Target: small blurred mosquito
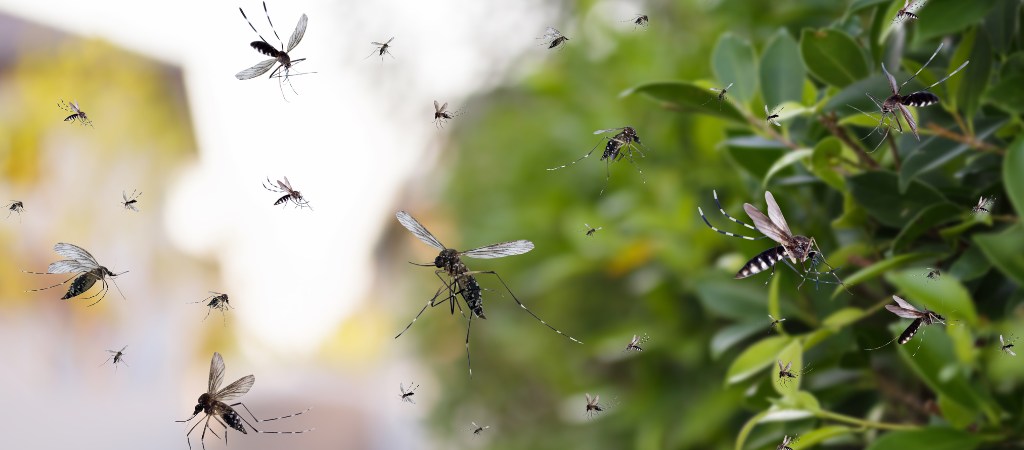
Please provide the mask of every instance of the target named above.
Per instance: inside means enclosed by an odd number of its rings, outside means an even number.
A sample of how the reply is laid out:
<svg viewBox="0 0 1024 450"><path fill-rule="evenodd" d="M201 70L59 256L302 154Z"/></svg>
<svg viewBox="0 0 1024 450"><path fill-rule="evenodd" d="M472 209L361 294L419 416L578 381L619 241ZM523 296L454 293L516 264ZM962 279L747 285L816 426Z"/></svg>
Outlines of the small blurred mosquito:
<svg viewBox="0 0 1024 450"><path fill-rule="evenodd" d="M780 117L779 113L785 108L779 108L770 112L768 106L765 104L764 108L766 116L766 119L768 123L775 126L779 127L782 125L778 121L779 116Z"/></svg>
<svg viewBox="0 0 1024 450"><path fill-rule="evenodd" d="M592 418L605 410L603 404L602 406L599 402L600 395L595 395L592 399L589 393L586 393L586 414L588 418Z"/></svg>
<svg viewBox="0 0 1024 450"><path fill-rule="evenodd" d="M243 434L247 434L246 425L256 433L271 434L299 434L313 430L311 429L296 431L262 431L257 429L233 408L240 405L253 418L256 423L266 422L300 415L308 411L308 409L293 414L262 420L255 417L244 403L238 402L229 405L225 402L233 400L247 393L255 383L254 375L248 375L241 378L223 388L219 389L224 379L225 366L221 355L215 352L211 361L207 391L199 397L192 416L188 419L175 422L186 423L193 419L201 412L206 415L192 426L186 435L186 439L191 450L191 441L189 437L199 424L204 424L201 440L202 446L205 450L205 434L208 429L214 436L219 437L208 424L211 418L224 426L225 444L227 440L227 431L229 427L235 429Z"/></svg>
<svg viewBox="0 0 1024 450"><path fill-rule="evenodd" d="M286 175L283 180L277 180L277 188L274 187L274 183L270 181L269 176L263 185L266 189L272 192L284 195L277 199L273 204L274 206L281 205L286 205L291 201L296 207L312 209L307 200L302 195L300 191L294 189Z"/></svg>
<svg viewBox="0 0 1024 450"><path fill-rule="evenodd" d="M923 275L927 278L932 281L940 279L942 274L940 269L936 268L926 268L927 272Z"/></svg>
<svg viewBox="0 0 1024 450"><path fill-rule="evenodd" d="M485 430L490 428L490 426L480 426L475 423L476 422L471 422L472 426L472 431L474 435L478 435L482 433Z"/></svg>
<svg viewBox="0 0 1024 450"><path fill-rule="evenodd" d="M792 450L794 449L788 445L793 444L797 441L796 436L790 437L792 436L784 435L782 443L777 446L775 450Z"/></svg>
<svg viewBox="0 0 1024 450"><path fill-rule="evenodd" d="M613 132L617 132L613 137L604 137L585 155L569 163L546 169L550 171L558 170L572 166L593 154L602 141L607 141L600 160L606 161L606 182L599 195L603 195L608 185L610 178L610 163L620 160L624 157L635 167L639 174L643 183L647 183L642 171L636 163L633 156L634 152L639 153L641 158L646 156L641 149L642 143L639 136L633 127L628 126L617 128L597 130L592 133L596 135Z"/></svg>
<svg viewBox="0 0 1024 450"><path fill-rule="evenodd" d="M897 305L885 305L886 309L899 317L913 319L911 323L898 337L878 347L867 349L869 351L877 350L886 346L896 340L898 344L903 345L910 341L921 327L937 323L939 324L946 325L946 318L933 311L926 309L923 311L919 310L902 298L896 295L891 295ZM918 347L912 355L916 355L916 351L920 349L920 342Z"/></svg>
<svg viewBox="0 0 1024 450"><path fill-rule="evenodd" d="M226 327L226 310L233 309L229 302L229 296L226 294L210 291L212 295L200 301L190 303L194 304L199 303L206 303L208 310L206 315L203 320L205 321L213 310L216 309L221 311L223 320Z"/></svg>
<svg viewBox="0 0 1024 450"><path fill-rule="evenodd" d="M724 88L708 88L712 91L718 92L718 95L707 100L700 106L704 106L717 98L719 105L719 109L721 109L721 104L725 101L728 90L735 84L730 82L729 85Z"/></svg>
<svg viewBox="0 0 1024 450"><path fill-rule="evenodd" d="M371 42L371 44L377 47L374 51L369 54L364 60L368 58L377 54L381 57L382 63L384 59L383 57L385 54L392 57L394 60L394 56L389 52L390 45L394 38L392 37L384 43L376 42Z"/></svg>
<svg viewBox="0 0 1024 450"><path fill-rule="evenodd" d="M30 272L25 273L45 275L52 274L74 273L74 276L60 283L48 287L29 290L33 292L57 287L72 282L68 290L61 300L66 300L82 294L89 290L97 281L101 282L102 288L99 292L82 299L89 299L99 296L97 300L87 306L93 306L104 298L109 287L107 283L108 276L120 293L119 288L113 278L128 272L114 273L105 267L98 264L95 258L84 249L69 243L59 243L54 246L54 251L59 255L67 259L55 262L50 264L46 273Z"/></svg>
<svg viewBox="0 0 1024 450"><path fill-rule="evenodd" d="M974 215L986 214L991 213L991 209L994 205L995 201L995 197L987 197L981 196L978 201L976 205L971 209Z"/></svg>
<svg viewBox="0 0 1024 450"><path fill-rule="evenodd" d="M585 223L585 226L587 230L585 233L587 237L592 236L597 232L604 228L602 227L593 228L590 225Z"/></svg>
<svg viewBox="0 0 1024 450"><path fill-rule="evenodd" d="M298 73L291 73L291 69L300 62L305 61L307 58L292 59L289 54L301 41L305 33L308 21L307 15L302 13L286 48L284 44L273 25L265 2L263 2L265 13L274 35L278 38L281 49L277 49L266 41L253 25L241 8L239 10L254 32L260 37L259 41L250 42L251 47L261 53L272 57L236 74L236 79L245 80L260 76L269 71L276 64L280 64L270 73L269 78L278 78L281 94L284 99L283 83L287 82L294 93L298 95L290 80L290 76L310 74L316 72Z"/></svg>
<svg viewBox="0 0 1024 450"><path fill-rule="evenodd" d="M8 204L3 207L9 210L8 219L12 213L18 213L20 219L21 214L24 210L24 206L22 201L14 200Z"/></svg>
<svg viewBox="0 0 1024 450"><path fill-rule="evenodd" d="M101 366L112 360L115 367L115 373L117 369L117 364L122 363L127 366L129 366L124 359L124 350L126 349L127 345L121 349L117 351L109 350L105 350L112 355L101 365Z"/></svg>
<svg viewBox="0 0 1024 450"><path fill-rule="evenodd" d="M122 192L123 200L123 205L126 210L130 210L136 212L140 211L137 209L138 198L143 194L139 191L137 195L134 189L133 192L130 196L124 191Z"/></svg>
<svg viewBox="0 0 1024 450"><path fill-rule="evenodd" d="M86 125L93 126L91 121L87 116L85 112L81 110L76 99L76 101L68 103L61 99L58 104L59 107L67 112L72 113L64 119L65 122L70 121L79 121L83 126Z"/></svg>
<svg viewBox="0 0 1024 450"><path fill-rule="evenodd" d="M770 314L768 314L768 318L769 317L771 321L769 329L769 335L772 331L776 330L781 323L782 322L786 320L786 318L781 318L777 319L775 318Z"/></svg>
<svg viewBox="0 0 1024 450"><path fill-rule="evenodd" d="M448 102L441 104L435 99L433 103L435 110L433 118L436 127L443 128L443 125L449 120L459 115L461 111L447 111Z"/></svg>
<svg viewBox="0 0 1024 450"><path fill-rule="evenodd" d="M926 0L913 1L911 0L904 0L904 7L898 10L896 16L893 20L893 24L899 24L909 20L917 20L919 17L914 13L923 6Z"/></svg>
<svg viewBox="0 0 1024 450"><path fill-rule="evenodd" d="M626 21L634 23L634 29L637 27L646 28L649 24L649 19L648 15L642 14L637 14L631 19Z"/></svg>
<svg viewBox="0 0 1024 450"><path fill-rule="evenodd" d="M552 27L547 27L543 36L537 39L542 39L547 46L548 44L548 49L555 48L569 40L569 38L563 35L556 29Z"/></svg>
<svg viewBox="0 0 1024 450"><path fill-rule="evenodd" d="M1011 335L1008 339L1004 339L1003 335L999 335L1000 345L1000 350L1006 353L1011 356L1016 356L1016 353L1012 349L1015 345L1017 339Z"/></svg>
<svg viewBox="0 0 1024 450"><path fill-rule="evenodd" d="M648 335L644 334L643 336L634 335L624 350L624 352L628 352L633 351L640 352L644 351L640 344L644 344L650 340Z"/></svg>
<svg viewBox="0 0 1024 450"><path fill-rule="evenodd" d="M778 373L779 382L784 385L787 385L789 381L805 374L811 370L807 367L802 370L795 372L792 369L792 361L788 362L784 367L781 360L777 360L779 370Z"/></svg>
<svg viewBox="0 0 1024 450"><path fill-rule="evenodd" d="M400 383L400 397L401 401L406 403L415 404L415 402L412 398L416 389L420 386L417 384L410 383L408 391L405 387L404 384Z"/></svg>

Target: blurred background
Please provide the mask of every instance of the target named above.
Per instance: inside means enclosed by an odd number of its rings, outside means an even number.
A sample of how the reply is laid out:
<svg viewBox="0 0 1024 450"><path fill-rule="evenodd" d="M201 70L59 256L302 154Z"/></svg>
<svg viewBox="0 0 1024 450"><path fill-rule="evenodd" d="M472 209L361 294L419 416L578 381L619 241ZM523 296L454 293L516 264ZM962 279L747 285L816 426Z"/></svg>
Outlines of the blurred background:
<svg viewBox="0 0 1024 450"><path fill-rule="evenodd" d="M693 79L719 85L706 61L724 30L761 43L783 26L797 37L801 28L829 25L846 11L845 2L713 0L643 1L273 1L267 5L278 34L287 41L301 13L310 16L305 38L290 55L304 60L288 88L264 77L239 82L232 75L266 58L247 46L257 38L236 9L240 6L267 41L276 43L259 1L150 3L119 0L0 0L0 201L24 201L24 211L0 222L0 422L5 448L187 449L184 423L205 387L211 354L220 351L227 365L226 382L254 373L258 381L242 400L261 418L314 408L302 416L258 425L264 430L317 430L292 436L229 433L229 448L378 449L507 448L732 448L739 428L764 402L771 383L724 384L723 375L744 344L769 329L763 281L733 282L736 267L766 246L727 239L706 229L696 213L697 205L713 212L711 190L717 189L726 209L739 217L744 201L762 206L760 183L715 146L730 133L723 121L709 116L670 114L640 96L619 97L629 87L655 80ZM449 248L465 249L513 239L532 239L535 251L501 260L466 260L472 270L496 270L519 299L548 323L586 344L571 343L519 309L494 276L480 275L488 319L476 321L472 336L473 378L466 373L464 319L444 306L430 309L399 339L393 339L439 287L432 269L408 264L432 262L437 253L398 225L393 213L407 209ZM103 301L59 300L67 287L27 292L65 280L59 275L32 275L59 258L51 249L56 242L79 244L119 276ZM602 142L594 130L634 125L646 146L638 171L624 161L612 165L605 193L605 167L596 154L563 171L544 170L568 163ZM808 235L826 236L843 198L820 202L809 189L794 189L780 202L790 221ZM797 291L789 272L780 280L783 309L799 331L803 305L837 310L829 289ZM285 177L308 199L313 210L271 206L278 197L259 185ZM750 439L752 448L773 448L786 427L772 424ZM94 126L65 121L59 100L77 101ZM591 420L584 415L584 393L599 394L610 411ZM858 379L855 372L836 369L818 383L824 391ZM432 121L434 99L462 112L440 129ZM564 47L549 50L539 38L550 25L570 38ZM209 291L227 293L234 310L207 311ZM622 352L632 335L651 335L643 353ZM418 383L414 405L400 402L399 384ZM136 213L122 208L122 192L142 191ZM854 340L850 334L817 350L819 359ZM393 38L390 57L379 58L370 42ZM125 346L125 366L102 365L110 353ZM1004 380L1019 380L1020 370L1003 367ZM650 26L633 25L637 13L650 16ZM890 317L868 326L883 334ZM474 436L470 422L491 427ZM209 449L225 445L208 435Z"/></svg>

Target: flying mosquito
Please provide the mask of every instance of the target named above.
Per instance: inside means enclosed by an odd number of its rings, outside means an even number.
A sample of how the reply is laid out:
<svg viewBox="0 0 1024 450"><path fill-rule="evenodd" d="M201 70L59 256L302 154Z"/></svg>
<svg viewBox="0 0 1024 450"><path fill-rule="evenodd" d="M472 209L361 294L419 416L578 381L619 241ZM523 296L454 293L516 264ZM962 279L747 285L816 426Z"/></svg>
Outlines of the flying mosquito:
<svg viewBox="0 0 1024 450"><path fill-rule="evenodd" d="M225 366L221 355L216 352L212 356L207 392L200 395L194 410L194 414L188 419L175 422L186 423L193 419L201 412L206 415L193 426L185 436L191 450L191 441L189 437L199 424L204 424L201 439L202 446L205 450L205 434L208 429L214 436L219 437L209 424L211 418L224 426L225 442L227 441L227 431L229 427L234 429L244 434L248 434L244 425L248 425L254 432L268 434L298 434L313 430L291 431L262 431L257 429L233 408L237 406L241 406L258 423L271 421L296 416L309 411L309 409L285 416L267 419L259 419L254 416L246 405L239 401L230 405L225 402L233 400L247 393L253 385L255 380L254 375L248 375L241 378L223 388L218 390L224 379Z"/></svg>
<svg viewBox="0 0 1024 450"><path fill-rule="evenodd" d="M712 226L699 206L698 211L705 224L713 230L724 235L749 240L757 240L767 237L782 245L764 251L747 262L735 275L736 280L746 278L771 268L770 280L775 272L775 265L781 261L800 275L802 279L800 285L809 279L809 275L813 275L815 283L837 284L846 287L825 260L814 239L804 236L794 236L771 192L766 191L765 196L768 212L768 217L750 203L744 203L744 209L754 222L754 227L730 216L722 207L717 196L717 192L713 191L716 204L722 214L730 220L745 227L763 233L761 237L750 237L724 231ZM829 268L829 272L819 272L815 269L819 263ZM836 281L820 280L820 275L831 274ZM802 269L795 268L797 263L802 264ZM805 265L810 262L810 269Z"/></svg>
<svg viewBox="0 0 1024 450"><path fill-rule="evenodd" d="M134 189L133 192L130 196L124 191L122 192L123 200L123 205L126 210L130 210L136 212L140 211L137 209L138 198L143 194L139 191L137 195Z"/></svg>
<svg viewBox="0 0 1024 450"><path fill-rule="evenodd" d="M265 14L274 34L278 39L281 49L277 49L266 41L253 25L241 8L239 10L254 32L259 36L261 40L251 42L250 46L258 52L272 57L236 74L236 79L245 80L260 76L269 71L276 64L280 64L270 73L269 78L278 78L280 90L283 98L284 94L282 84L286 81L297 96L297 94L290 80L290 76L310 74L316 72L298 73L291 73L291 69L300 62L305 61L306 58L292 59L289 54L299 43L302 39L306 30L308 18L305 14L301 15L286 48L274 28L265 2L263 2Z"/></svg>
<svg viewBox="0 0 1024 450"><path fill-rule="evenodd" d="M605 410L604 406L599 403L600 395L595 395L592 399L589 393L585 394L587 403L586 406L586 414L588 418L592 418Z"/></svg>
<svg viewBox="0 0 1024 450"><path fill-rule="evenodd" d="M709 90L718 92L718 95L707 100L701 106L705 105L713 100L717 99L719 103L719 109L721 109L721 105L725 100L728 91L735 83L729 83L729 85L724 88L710 88Z"/></svg>
<svg viewBox="0 0 1024 450"><path fill-rule="evenodd" d="M766 119L768 123L775 126L780 127L781 125L778 120L779 116L780 117L779 113L785 108L779 108L770 112L768 106L766 104L764 108L766 116Z"/></svg>
<svg viewBox="0 0 1024 450"><path fill-rule="evenodd" d="M642 14L638 14L628 21L633 23L635 25L634 28L639 27L646 28L649 24L649 19L648 15Z"/></svg>
<svg viewBox="0 0 1024 450"><path fill-rule="evenodd" d="M29 290L34 292L61 286L67 283L72 282L68 290L61 300L66 300L82 294L89 290L97 281L101 282L102 289L97 293L82 299L89 299L99 296L97 300L87 306L93 306L104 298L108 290L107 277L120 292L113 278L128 272L113 273L105 267L98 264L95 258L84 249L69 243L59 243L54 246L54 251L62 257L67 258L50 264L46 273L30 272L25 273L45 275L52 274L74 273L74 276L60 283L48 287Z"/></svg>
<svg viewBox="0 0 1024 450"><path fill-rule="evenodd" d="M229 296L226 294L210 291L212 295L200 301L190 303L194 304L197 303L206 303L208 310L206 315L203 320L205 321L211 312L216 309L221 311L224 323L226 326L226 310L233 309L229 302Z"/></svg>
<svg viewBox="0 0 1024 450"><path fill-rule="evenodd" d="M786 318L781 318L777 319L775 318L770 314L768 314L768 318L769 317L771 321L769 329L769 335L772 331L776 330L781 323L782 322L786 320Z"/></svg>
<svg viewBox="0 0 1024 450"><path fill-rule="evenodd" d="M1000 345L1000 350L1006 353L1011 356L1016 356L1016 353L1012 349L1015 345L1017 339L1011 335L1008 339L1004 339L1003 335L999 335Z"/></svg>
<svg viewBox="0 0 1024 450"><path fill-rule="evenodd" d="M281 205L286 205L291 201L296 207L312 209L307 200L302 196L301 192L292 187L286 175L283 180L277 180L277 188L267 177L267 182L262 184L266 189L272 192L280 194L285 194L276 200L273 204L274 206Z"/></svg>
<svg viewBox="0 0 1024 450"><path fill-rule="evenodd" d="M633 351L640 352L644 351L640 344L644 344L650 340L648 335L644 334L643 336L634 335L624 350L624 352L628 352Z"/></svg>
<svg viewBox="0 0 1024 450"><path fill-rule="evenodd" d="M926 309L923 311L917 309L902 298L896 295L892 295L893 299L898 305L885 305L885 309L898 316L904 318L914 319L911 323L898 337L878 347L865 350L871 351L879 349L886 346L894 340L895 340L901 345L905 344L911 340L920 327L937 323L945 325L945 318L933 311ZM917 349L914 353L916 356Z"/></svg>
<svg viewBox="0 0 1024 450"><path fill-rule="evenodd" d="M531 241L521 240L498 243L462 252L446 247L423 226L406 211L398 211L395 216L401 224L423 242L441 251L432 264L415 264L422 266L432 266L437 268L435 274L443 283L414 318L395 338L399 337L408 330L428 307L436 307L450 301L450 314L454 314L457 305L462 314L462 307L458 302L457 295L461 295L467 307L470 311L465 342L470 377L472 373L469 345L472 320L474 316L486 319L483 309L482 289L475 276L479 274L488 274L496 276L516 303L525 311L548 328L574 342L582 344L579 340L556 329L531 311L513 294L499 274L493 271L470 271L462 261L461 256L483 259L499 258L527 253L535 247ZM444 291L445 299L438 299ZM442 274L448 275L448 280L443 279Z"/></svg>
<svg viewBox="0 0 1024 450"><path fill-rule="evenodd" d="M937 280L942 276L941 270L938 268L926 268L927 272L923 275L927 278L932 281Z"/></svg>
<svg viewBox="0 0 1024 450"><path fill-rule="evenodd" d="M394 38L392 37L384 43L376 42L371 42L371 44L377 47L374 51L369 54L364 60L368 58L377 54L381 57L382 62L385 61L383 57L385 54L392 57L394 60L394 56L389 52L390 45Z"/></svg>
<svg viewBox="0 0 1024 450"><path fill-rule="evenodd" d="M643 173L634 160L633 153L639 153L641 158L646 156L641 149L642 143L639 136L633 127L627 126L626 127L597 130L592 133L596 135L614 132L618 132L610 138L606 136L601 139L606 142L605 147L600 160L606 161L606 182L599 195L603 195L603 191L607 188L610 178L610 163L621 160L624 156L637 169L643 183L647 183ZM594 152L601 142L600 140L590 151L583 156L569 163L546 169L550 171L558 170L572 166L588 157Z"/></svg>
<svg viewBox="0 0 1024 450"><path fill-rule="evenodd" d="M563 35L556 29L552 27L547 27L543 36L537 39L542 39L547 46L548 44L548 49L555 48L569 40L569 38Z"/></svg>
<svg viewBox="0 0 1024 450"><path fill-rule="evenodd" d="M127 366L129 366L124 359L124 350L126 349L127 345L121 349L117 351L111 350L105 350L112 355L106 359L101 366L112 360L116 370L117 364L122 363Z"/></svg>
<svg viewBox="0 0 1024 450"><path fill-rule="evenodd" d="M91 121L87 116L85 112L81 110L77 102L77 100L69 103L61 99L58 104L59 107L67 112L72 113L64 119L65 122L70 121L79 121L83 126L86 125L93 126Z"/></svg>
<svg viewBox="0 0 1024 450"><path fill-rule="evenodd" d="M918 141L921 141L917 129L917 124L908 107L923 107L935 104L940 101L938 96L927 90L943 82L963 69L971 61L967 60L956 69L938 81L919 91L906 95L899 94L903 87L912 80L926 68L943 47L942 42L929 59L916 73L901 84L898 84L894 76L888 72L884 64L880 65L889 84L891 95L884 100L880 100L869 93L865 93L880 111L879 123L865 138L877 131L883 136L872 152L876 150L885 141L894 121L898 132L903 133L903 127L899 117L902 116ZM873 118L870 114L850 105L854 109ZM884 133L878 130L885 128ZM889 118L888 124L885 119Z"/></svg>
<svg viewBox="0 0 1024 450"><path fill-rule="evenodd" d="M485 430L490 428L490 426L480 426L475 423L476 422L471 422L472 426L472 431L474 435L478 435L482 433Z"/></svg>
<svg viewBox="0 0 1024 450"><path fill-rule="evenodd" d="M407 391L405 387L401 382L400 384L400 397L401 401L406 403L415 404L415 402L413 399L414 391L420 386L410 383L410 387Z"/></svg>
<svg viewBox="0 0 1024 450"><path fill-rule="evenodd" d="M436 127L443 128L443 125L449 120L460 114L460 111L448 111L447 109L448 103L440 104L435 99L433 103L435 108L434 117L434 122Z"/></svg>
<svg viewBox="0 0 1024 450"><path fill-rule="evenodd" d="M792 450L794 449L788 445L793 444L798 440L795 436L792 437L785 434L782 443L777 446L775 450Z"/></svg>
<svg viewBox="0 0 1024 450"><path fill-rule="evenodd" d="M811 370L806 367L802 371L795 372L791 370L792 366L792 361L788 362L784 367L781 360L777 360L778 367L779 369L778 374L779 382L784 385L787 385L789 381L796 378L809 372Z"/></svg>
<svg viewBox="0 0 1024 450"><path fill-rule="evenodd" d="M978 215L982 214L991 213L991 209L994 205L995 201L995 197L988 197L980 196L977 204L971 209L973 214Z"/></svg>
<svg viewBox="0 0 1024 450"><path fill-rule="evenodd" d="M599 227L595 228L591 227L590 225L585 223L585 226L587 230L585 234L589 237L594 235L597 231L599 231L604 228L603 227Z"/></svg>
<svg viewBox="0 0 1024 450"><path fill-rule="evenodd" d="M7 217L8 219L12 213L18 213L20 219L21 214L24 210L24 206L22 201L14 200L8 204L3 207L9 210L9 213Z"/></svg>
<svg viewBox="0 0 1024 450"><path fill-rule="evenodd" d="M893 24L899 24L909 20L916 20L920 18L914 13L923 6L926 0L915 1L909 0L904 0L904 4L903 8L899 9L896 16L893 20Z"/></svg>

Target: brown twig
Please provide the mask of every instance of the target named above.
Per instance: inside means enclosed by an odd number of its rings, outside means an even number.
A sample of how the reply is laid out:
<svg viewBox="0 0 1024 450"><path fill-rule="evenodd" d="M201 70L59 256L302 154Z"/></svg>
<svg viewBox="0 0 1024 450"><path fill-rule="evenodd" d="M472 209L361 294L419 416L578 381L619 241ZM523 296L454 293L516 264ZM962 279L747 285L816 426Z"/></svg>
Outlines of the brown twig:
<svg viewBox="0 0 1024 450"><path fill-rule="evenodd" d="M894 167L897 172L900 170L901 162L896 144L891 134L887 134L885 138L888 142L894 162Z"/></svg>
<svg viewBox="0 0 1024 450"><path fill-rule="evenodd" d="M873 169L877 169L880 167L877 161L870 157L866 151L857 143L852 140L848 135L845 130L838 126L838 124L835 112L829 114L820 116L819 120L829 131L832 134L853 150L862 164Z"/></svg>
<svg viewBox="0 0 1024 450"><path fill-rule="evenodd" d="M928 129L934 134L942 137L951 140L967 145L971 148L982 151L993 153L1000 155L1005 155L1005 150L983 141L978 140L975 138L963 135L942 127L935 123L928 123Z"/></svg>

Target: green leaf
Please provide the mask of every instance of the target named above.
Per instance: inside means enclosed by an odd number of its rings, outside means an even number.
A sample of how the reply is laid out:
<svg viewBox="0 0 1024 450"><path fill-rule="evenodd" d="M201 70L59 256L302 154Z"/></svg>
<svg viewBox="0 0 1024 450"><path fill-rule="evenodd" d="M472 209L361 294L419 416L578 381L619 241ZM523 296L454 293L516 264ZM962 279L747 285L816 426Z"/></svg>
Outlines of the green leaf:
<svg viewBox="0 0 1024 450"><path fill-rule="evenodd" d="M918 260L933 259L937 253L910 253L908 254L902 254L883 259L851 275L843 280L845 284L849 287L874 279L895 268L900 267ZM834 298L841 293L845 292L842 286L838 286L831 297Z"/></svg>
<svg viewBox="0 0 1024 450"><path fill-rule="evenodd" d="M882 171L874 171L851 176L847 180L850 191L859 204L873 217L885 225L899 229L924 208L947 201L938 191L918 181L912 181L903 195L897 195L898 189L898 179L895 173Z"/></svg>
<svg viewBox="0 0 1024 450"><path fill-rule="evenodd" d="M648 83L633 87L620 93L620 97L636 94L642 94L661 103L664 108L682 112L696 112L710 115L742 124L748 123L743 116L730 101L719 102L716 98L716 94L708 89L691 83L678 81Z"/></svg>
<svg viewBox="0 0 1024 450"><path fill-rule="evenodd" d="M951 401L955 401L962 409L972 411L977 415L979 408L976 392L974 393L956 359L950 337L940 329L941 325L923 326L909 343L897 346L900 357L931 390L948 397ZM893 324L890 328L894 335L901 332L909 324L902 321Z"/></svg>
<svg viewBox="0 0 1024 450"><path fill-rule="evenodd" d="M772 37L766 46L761 57L760 66L760 81L763 100L770 108L787 101L801 102L806 70L800 57L799 46L785 28L780 28Z"/></svg>
<svg viewBox="0 0 1024 450"><path fill-rule="evenodd" d="M1018 2L1010 1L1001 1L986 17L982 27L989 35L993 48L997 53L1004 54L1012 47L1013 43L1019 34L1020 22L1020 16L1019 12L1022 5Z"/></svg>
<svg viewBox="0 0 1024 450"><path fill-rule="evenodd" d="M1011 202L1018 215L1024 215L1024 134L1020 134L1008 148L1004 163L1002 176L1005 187Z"/></svg>
<svg viewBox="0 0 1024 450"><path fill-rule="evenodd" d="M798 149L800 150L791 151L784 154L777 160L776 160L768 170L762 182L762 187L766 187L771 178L778 172L789 166L799 162L803 159L810 157L813 153L813 149Z"/></svg>
<svg viewBox="0 0 1024 450"><path fill-rule="evenodd" d="M889 272L885 278L897 287L901 296L913 304L918 304L946 316L949 322L961 320L972 326L976 326L978 320L974 305L969 293L959 281L952 277L940 277L936 279L930 279L921 275L920 271L904 271L900 272Z"/></svg>
<svg viewBox="0 0 1024 450"><path fill-rule="evenodd" d="M706 310L718 316L743 321L763 321L764 301L763 285L755 287L751 284L736 283L732 277L704 278L696 283L696 291L699 301Z"/></svg>
<svg viewBox="0 0 1024 450"><path fill-rule="evenodd" d="M710 345L711 358L716 360L724 353L737 344L745 340L751 336L766 329L765 321L749 321L727 326L719 330L712 338Z"/></svg>
<svg viewBox="0 0 1024 450"><path fill-rule="evenodd" d="M892 243L891 248L895 251L902 251L907 249L920 236L929 230L943 224L958 220L959 213L962 213L962 207L951 203L942 203L929 206L922 210L913 218L909 222L900 232Z"/></svg>
<svg viewBox="0 0 1024 450"><path fill-rule="evenodd" d="M829 425L804 433L799 436L799 447L794 448L813 448L815 445L834 438L853 433L857 431L849 427L838 425Z"/></svg>
<svg viewBox="0 0 1024 450"><path fill-rule="evenodd" d="M989 85L984 97L986 103L992 104L1009 113L1019 115L1024 115L1024 73L1015 73L1001 78L998 82Z"/></svg>
<svg viewBox="0 0 1024 450"><path fill-rule="evenodd" d="M803 347L799 339L793 339L786 347L779 352L776 358L776 364L770 369L773 388L780 394L784 396L789 396L794 395L799 392L803 376L801 372L803 369ZM792 365L789 371L798 376L795 378L787 378L784 380L780 379L777 365L780 360L784 368L788 364Z"/></svg>
<svg viewBox="0 0 1024 450"><path fill-rule="evenodd" d="M764 179L772 165L786 153L787 149L780 143L757 136L746 136L729 139L718 144L724 147L737 165L745 169L756 179Z"/></svg>
<svg viewBox="0 0 1024 450"><path fill-rule="evenodd" d="M915 21L918 41L925 41L960 31L971 25L979 22L987 15L989 10L997 4L1000 0L930 0L918 13L920 20Z"/></svg>
<svg viewBox="0 0 1024 450"><path fill-rule="evenodd" d="M1011 278L1019 285L1024 285L1024 225L1016 224L1000 233L982 234L976 234L972 237L974 242L998 270Z"/></svg>
<svg viewBox="0 0 1024 450"><path fill-rule="evenodd" d="M765 410L760 412L749 419L745 423L738 434L735 444L735 450L743 450L746 441L753 429L769 412L769 410Z"/></svg>
<svg viewBox="0 0 1024 450"><path fill-rule="evenodd" d="M974 280L983 276L992 268L992 264L986 257L978 245L974 245L967 248L964 252L953 264L949 270L949 274L963 281L969 281Z"/></svg>
<svg viewBox="0 0 1024 450"><path fill-rule="evenodd" d="M747 379L768 367L775 365L776 357L792 339L785 336L772 336L761 340L749 347L734 360L727 371L726 378L726 384L733 384Z"/></svg>
<svg viewBox="0 0 1024 450"><path fill-rule="evenodd" d="M949 72L954 70L969 57L970 62L961 73L951 78L947 82L957 79L958 86L948 86L947 91L956 93L957 104L966 117L975 117L985 90L988 86L991 73L992 59L992 51L988 33L974 28L972 44L968 49L966 40L959 45L970 51L962 51L958 48L950 62Z"/></svg>
<svg viewBox="0 0 1024 450"><path fill-rule="evenodd" d="M857 12L861 10L875 5L885 3L891 0L854 0L851 4L849 8L849 13Z"/></svg>
<svg viewBox="0 0 1024 450"><path fill-rule="evenodd" d="M972 450L978 447L981 443L980 439L975 434L944 427L926 427L918 430L888 432L872 443L866 450L898 450L917 449L940 450Z"/></svg>
<svg viewBox="0 0 1024 450"><path fill-rule="evenodd" d="M814 77L825 83L839 87L844 87L869 75L868 66L863 52L854 39L841 31L830 29L804 29L801 34L800 45L800 53L805 66Z"/></svg>
<svg viewBox="0 0 1024 450"><path fill-rule="evenodd" d="M842 153L842 144L836 137L829 136L819 142L815 147L811 158L810 171L823 181L835 189L841 192L846 191L845 181L839 173L833 168L840 163L838 160Z"/></svg>
<svg viewBox="0 0 1024 450"><path fill-rule="evenodd" d="M949 140L935 136L928 138L906 158L900 169L899 188L901 193L905 192L910 183L923 174L936 169L940 167L971 149L967 144ZM977 124L977 140L983 140L999 129L1006 122L1006 118L980 119Z"/></svg>
<svg viewBox="0 0 1024 450"><path fill-rule="evenodd" d="M725 33L720 37L712 51L712 69L717 79L724 87L730 83L736 83L729 91L729 95L733 95L744 103L748 102L753 98L757 88L757 65L756 54L750 43L730 33Z"/></svg>

